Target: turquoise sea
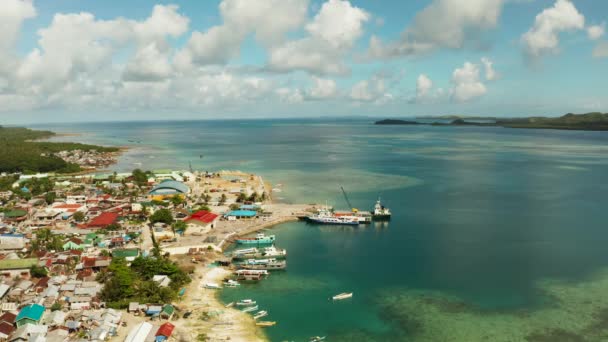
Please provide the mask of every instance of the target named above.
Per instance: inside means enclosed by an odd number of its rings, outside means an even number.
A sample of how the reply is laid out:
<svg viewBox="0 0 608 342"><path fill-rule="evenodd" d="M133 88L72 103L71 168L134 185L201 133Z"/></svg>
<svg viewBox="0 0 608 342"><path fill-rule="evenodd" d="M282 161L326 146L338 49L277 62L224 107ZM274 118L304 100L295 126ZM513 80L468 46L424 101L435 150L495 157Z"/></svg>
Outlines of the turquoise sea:
<svg viewBox="0 0 608 342"><path fill-rule="evenodd" d="M144 169L193 168L204 170L237 169L261 174L284 190L274 195L283 202L327 202L345 210L346 206L339 188L343 185L356 208L369 210L379 195L393 211L391 222L358 228L324 227L297 222L280 225L269 231L277 235L278 247L289 249L288 271L276 273L262 283L222 291L224 301L253 297L278 325L265 330L272 341L307 341L310 336L327 335L327 341L599 341L608 339L608 132L589 132L472 127L374 126L372 120L354 119L350 120L261 120L97 123L38 125L32 127L82 135L55 138L62 140L126 146L131 148L114 168L123 171L139 167ZM355 292L352 300L334 303L327 298L344 291Z"/></svg>

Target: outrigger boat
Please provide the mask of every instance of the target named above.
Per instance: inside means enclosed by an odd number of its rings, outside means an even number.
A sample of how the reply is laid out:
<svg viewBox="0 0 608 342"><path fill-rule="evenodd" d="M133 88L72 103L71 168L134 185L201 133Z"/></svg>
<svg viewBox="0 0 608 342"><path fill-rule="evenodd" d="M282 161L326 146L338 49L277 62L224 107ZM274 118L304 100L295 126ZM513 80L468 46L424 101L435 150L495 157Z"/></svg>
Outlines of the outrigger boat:
<svg viewBox="0 0 608 342"><path fill-rule="evenodd" d="M253 245L260 244L270 244L274 243L275 239L275 235L271 235L267 236L265 234L261 233L256 235L256 237L250 238L242 238L236 239L236 243L239 244L255 244Z"/></svg>
<svg viewBox="0 0 608 342"><path fill-rule="evenodd" d="M248 313L246 312L251 312L255 311L259 309L259 306L257 305L249 307L248 307L242 310L242 312Z"/></svg>
<svg viewBox="0 0 608 342"><path fill-rule="evenodd" d="M251 299L244 299L236 303L237 306L249 306L257 304L255 303L257 302Z"/></svg>
<svg viewBox="0 0 608 342"><path fill-rule="evenodd" d="M256 320L260 318L264 317L268 315L268 312L263 310L261 311L260 311L253 316L254 320Z"/></svg>
<svg viewBox="0 0 608 342"><path fill-rule="evenodd" d="M268 327L276 325L276 322L274 321L261 321L256 323L256 326L264 327Z"/></svg>
<svg viewBox="0 0 608 342"><path fill-rule="evenodd" d="M332 297L333 300L342 300L350 298L352 298L353 294L352 292L350 293L341 293Z"/></svg>

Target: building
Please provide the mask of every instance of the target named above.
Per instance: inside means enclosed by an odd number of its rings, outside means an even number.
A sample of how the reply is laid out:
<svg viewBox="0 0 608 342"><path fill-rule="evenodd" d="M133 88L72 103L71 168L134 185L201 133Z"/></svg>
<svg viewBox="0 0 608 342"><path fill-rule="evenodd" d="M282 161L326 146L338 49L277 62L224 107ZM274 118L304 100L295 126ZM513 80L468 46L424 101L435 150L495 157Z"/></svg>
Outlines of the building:
<svg viewBox="0 0 608 342"><path fill-rule="evenodd" d="M31 304L26 306L20 311L15 320L15 322L18 328L26 324L38 325L40 322L45 310L44 306L37 304Z"/></svg>
<svg viewBox="0 0 608 342"><path fill-rule="evenodd" d="M38 264L38 259L34 258L28 258L24 259L8 259L0 260L0 272L3 276L12 278L12 277L29 274L30 267Z"/></svg>
<svg viewBox="0 0 608 342"><path fill-rule="evenodd" d="M112 252L112 257L115 258L124 258L128 261L132 261L139 256L140 252L139 249L135 248L132 248L128 249L113 249Z"/></svg>
<svg viewBox="0 0 608 342"><path fill-rule="evenodd" d="M117 222L119 215L118 213L112 212L103 212L98 216L92 219L87 225L87 227L92 228L104 228L111 224L113 224Z"/></svg>
<svg viewBox="0 0 608 342"><path fill-rule="evenodd" d="M149 334L153 327L150 323L146 322L142 322L134 327L129 333L125 339L124 341L127 342L139 342L144 341L148 334Z"/></svg>
<svg viewBox="0 0 608 342"><path fill-rule="evenodd" d="M257 211L247 210L233 210L223 216L230 220L245 218L253 218L257 216Z"/></svg>
<svg viewBox="0 0 608 342"><path fill-rule="evenodd" d="M188 232L192 232L193 229L202 232L209 229L215 228L216 223L219 215L209 212L210 211L201 210L191 215L184 220L188 225Z"/></svg>
<svg viewBox="0 0 608 342"><path fill-rule="evenodd" d="M155 335L156 337L155 341L157 342L161 342L169 339L170 338L175 327L174 325L168 322L166 322L159 327Z"/></svg>
<svg viewBox="0 0 608 342"><path fill-rule="evenodd" d="M184 183L173 180L166 180L156 185L150 190L149 195L156 197L171 197L177 195L186 195L190 192L190 188L186 185Z"/></svg>

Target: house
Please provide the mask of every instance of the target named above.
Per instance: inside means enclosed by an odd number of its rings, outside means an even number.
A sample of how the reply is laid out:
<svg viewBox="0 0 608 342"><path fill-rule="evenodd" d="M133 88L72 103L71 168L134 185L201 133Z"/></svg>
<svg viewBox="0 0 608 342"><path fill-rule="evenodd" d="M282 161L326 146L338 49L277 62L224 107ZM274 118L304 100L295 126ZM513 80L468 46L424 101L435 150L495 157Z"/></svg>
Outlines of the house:
<svg viewBox="0 0 608 342"><path fill-rule="evenodd" d="M5 340L12 334L15 329L13 325L5 322L1 322L3 323L0 323L0 340Z"/></svg>
<svg viewBox="0 0 608 342"><path fill-rule="evenodd" d="M156 342L161 342L169 339L170 338L175 327L174 325L168 322L166 322L160 326L155 335L156 337Z"/></svg>
<svg viewBox="0 0 608 342"><path fill-rule="evenodd" d="M45 325L53 327L54 326L61 326L64 324L66 317L66 313L60 310L59 310L51 312L48 316L45 317L44 322Z"/></svg>
<svg viewBox="0 0 608 342"><path fill-rule="evenodd" d="M19 234L0 234L0 250L22 250L25 246L25 240L23 235Z"/></svg>
<svg viewBox="0 0 608 342"><path fill-rule="evenodd" d="M91 220L87 225L88 228L100 228L98 229L104 228L112 224L116 223L119 217L119 214L115 212L102 212L102 213Z"/></svg>
<svg viewBox="0 0 608 342"><path fill-rule="evenodd" d="M36 325L40 323L43 313L44 315L45 307L38 304L30 304L21 309L21 310L17 316L15 321L18 328L24 326L22 325L29 324Z"/></svg>
<svg viewBox="0 0 608 342"><path fill-rule="evenodd" d="M131 248L129 249L116 249L112 250L112 257L115 258L124 258L128 261L132 261L139 256L139 249L135 248Z"/></svg>
<svg viewBox="0 0 608 342"><path fill-rule="evenodd" d="M253 218L257 216L257 211L249 210L234 210L224 215L224 217L230 220L245 218Z"/></svg>
<svg viewBox="0 0 608 342"><path fill-rule="evenodd" d="M163 308L160 314L161 318L163 318L169 320L171 319L174 314L175 310L175 309L172 305L168 304L166 304Z"/></svg>
<svg viewBox="0 0 608 342"><path fill-rule="evenodd" d="M26 258L24 259L6 259L0 260L0 274L12 278L16 276L29 275L30 267L38 264L38 259L34 258Z"/></svg>
<svg viewBox="0 0 608 342"><path fill-rule="evenodd" d="M188 225L188 229L187 232L191 232L193 230L200 232L206 231L210 229L215 228L216 223L218 219L219 215L209 212L210 211L201 210L191 215L184 220Z"/></svg>
<svg viewBox="0 0 608 342"><path fill-rule="evenodd" d="M85 247L82 240L75 238L71 238L70 240L65 243L62 247L65 250L83 250L86 248Z"/></svg>
<svg viewBox="0 0 608 342"><path fill-rule="evenodd" d="M45 335L48 329L48 327L44 325L27 324L17 328L9 338L8 341L11 342L22 342L20 341L27 342L32 342L36 341L36 342L40 341L39 337Z"/></svg>

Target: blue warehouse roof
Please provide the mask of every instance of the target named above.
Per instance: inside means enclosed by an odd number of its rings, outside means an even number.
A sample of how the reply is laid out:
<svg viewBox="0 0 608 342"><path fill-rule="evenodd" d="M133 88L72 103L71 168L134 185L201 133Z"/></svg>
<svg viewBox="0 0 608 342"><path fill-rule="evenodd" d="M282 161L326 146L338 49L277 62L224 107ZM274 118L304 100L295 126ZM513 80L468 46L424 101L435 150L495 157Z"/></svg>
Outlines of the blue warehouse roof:
<svg viewBox="0 0 608 342"><path fill-rule="evenodd" d="M15 321L19 321L22 319L27 318L31 319L35 321L39 321L44 313L45 307L41 305L37 304L32 304L23 308L19 313Z"/></svg>
<svg viewBox="0 0 608 342"><path fill-rule="evenodd" d="M253 217L257 215L257 213L256 211L246 210L235 210L231 211L227 214L225 214L226 217L230 216L241 217Z"/></svg>

